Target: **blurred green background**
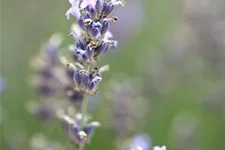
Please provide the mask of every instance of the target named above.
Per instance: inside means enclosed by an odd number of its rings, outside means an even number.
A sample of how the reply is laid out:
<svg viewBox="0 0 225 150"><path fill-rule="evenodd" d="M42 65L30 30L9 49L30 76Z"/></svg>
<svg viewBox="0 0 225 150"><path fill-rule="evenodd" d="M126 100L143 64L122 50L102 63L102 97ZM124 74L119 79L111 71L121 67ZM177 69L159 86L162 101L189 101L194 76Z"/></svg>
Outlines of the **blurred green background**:
<svg viewBox="0 0 225 150"><path fill-rule="evenodd" d="M182 39L175 37L179 26L189 22L183 20L192 18L185 16L181 1L171 0L142 0L140 4L144 12L144 18L137 32L122 38L118 48L111 57L110 54L103 58L102 64L111 64L110 72L105 74L103 85L117 74L122 73L143 78L144 84L144 95L151 104L151 110L145 119L146 121L145 125L141 132L146 131L151 137L154 145L165 145L170 149L175 149L176 141L173 132L181 133L175 130L187 130L181 126L174 125L174 121L177 116L186 117L190 119L183 126L186 127L190 122L197 126L190 137L184 141L184 146L181 150L200 150L225 149L225 115L224 104L225 98L224 94L225 90L225 77L223 72L218 75L215 70L216 66L211 65L211 55L221 52L219 59L220 59L219 70L225 69L224 56L225 47L206 46L207 48L200 45L205 45L204 41L200 43L196 40L198 44L197 48L205 50L200 52L193 52L194 48L190 47L193 51L189 53L172 51L178 48L187 46L189 41L184 38L182 42L187 44L185 45L180 44ZM67 148L73 149L62 130L57 123L53 127L49 128L44 125L25 109L26 102L37 97L31 86L27 83L27 77L31 74L30 61L32 57L38 52L41 45L55 32L61 32L64 36L64 45L72 44L72 39L68 36L70 27L74 20L66 20L64 15L66 11L70 6L67 0L21 0L17 1L9 0L1 0L1 76L5 78L7 82L7 89L1 95L1 150L13 149L10 145L14 145L14 149L20 149L24 150L29 149L29 138L36 133L41 132L45 133L50 139L57 141L62 144ZM92 144L87 146L87 149L109 149L114 150L114 141L113 137L104 127L98 129L93 139ZM213 97L205 103L207 95L213 92ZM129 19L134 20L140 16L130 16ZM93 115L98 120L102 120L97 115ZM188 28L191 31L199 28ZM179 28L181 32L187 29ZM190 143L189 148L185 144ZM195 7L195 4L188 7ZM206 20L204 24L208 24ZM192 26L191 22L188 26ZM189 39L192 39L191 34Z"/></svg>

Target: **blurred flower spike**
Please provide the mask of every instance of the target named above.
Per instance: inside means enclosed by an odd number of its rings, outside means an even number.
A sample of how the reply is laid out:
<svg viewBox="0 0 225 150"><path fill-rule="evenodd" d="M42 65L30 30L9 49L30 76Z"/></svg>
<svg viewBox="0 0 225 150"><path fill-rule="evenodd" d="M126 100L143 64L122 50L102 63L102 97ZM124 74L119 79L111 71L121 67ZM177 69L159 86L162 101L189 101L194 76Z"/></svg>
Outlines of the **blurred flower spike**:
<svg viewBox="0 0 225 150"><path fill-rule="evenodd" d="M67 68L67 74L70 81L65 90L68 97L67 98L73 101L79 99L81 107L79 108L80 112L75 114L75 119L73 119L67 115L62 111L58 112L58 116L62 121L69 137L71 140L78 148L83 149L85 145L89 143L93 133L96 127L101 124L97 122L88 123L87 114L88 101L88 97L97 93L99 84L102 80L102 73L109 70L109 66L107 65L99 68L95 65L100 59L100 57L111 49L117 48L118 42L119 41L113 40L113 34L109 31L110 23L115 23L119 18L115 16L110 16L111 12L115 9L116 6L124 6L125 2L118 0L113 0L109 1L101 0L69 0L71 7L65 14L68 20L72 15L78 21L71 26L71 35L75 41L73 45L69 45L70 54L73 62L69 62L66 58L61 56L60 59L61 63Z"/></svg>

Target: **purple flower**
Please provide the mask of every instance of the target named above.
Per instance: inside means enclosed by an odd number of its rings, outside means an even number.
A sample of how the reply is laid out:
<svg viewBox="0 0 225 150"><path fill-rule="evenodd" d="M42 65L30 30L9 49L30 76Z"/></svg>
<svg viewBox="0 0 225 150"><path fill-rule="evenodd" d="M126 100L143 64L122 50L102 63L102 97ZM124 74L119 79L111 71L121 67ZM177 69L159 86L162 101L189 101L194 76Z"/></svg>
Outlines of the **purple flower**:
<svg viewBox="0 0 225 150"><path fill-rule="evenodd" d="M110 49L117 48L118 42L112 39L113 37L109 29L109 22L116 22L118 18L115 16L110 17L111 12L113 11L115 6L123 6L125 2L118 0L112 0L109 2L101 0L85 0L81 1L75 0L70 2L73 6L68 10L66 14L67 18L69 18L70 14L74 15L77 20L77 24L72 24L72 32L71 34L75 40L75 44L72 50L72 55L75 61L80 63L85 66L92 64L95 64L97 60L99 60L100 56L105 53Z"/></svg>
<svg viewBox="0 0 225 150"><path fill-rule="evenodd" d="M75 89L76 91L84 93L91 95L92 95L96 94L98 85L101 81L102 80L101 73L108 70L108 66L107 65L100 68L101 69L95 68L89 71L84 70L80 70L74 69L73 72L74 70L73 82L74 80Z"/></svg>
<svg viewBox="0 0 225 150"><path fill-rule="evenodd" d="M81 15L79 8L79 6L80 0L69 0L69 1L71 5L71 7L65 14L68 20L69 18L70 20L70 15L72 15L76 18L79 19Z"/></svg>
<svg viewBox="0 0 225 150"><path fill-rule="evenodd" d="M66 131L68 136L72 142L77 146L75 147L81 148L83 147L90 142L90 140L93 135L95 129L100 126L100 123L95 121L89 122L88 123L88 119L85 115L84 121L84 125L82 127L82 114L78 113L76 113L74 117L72 117L66 114L63 110L59 110L58 112L58 116L60 120L61 120Z"/></svg>
<svg viewBox="0 0 225 150"><path fill-rule="evenodd" d="M88 6L92 6L90 7L94 8L97 0L83 0L80 6L81 9L83 9L87 7Z"/></svg>

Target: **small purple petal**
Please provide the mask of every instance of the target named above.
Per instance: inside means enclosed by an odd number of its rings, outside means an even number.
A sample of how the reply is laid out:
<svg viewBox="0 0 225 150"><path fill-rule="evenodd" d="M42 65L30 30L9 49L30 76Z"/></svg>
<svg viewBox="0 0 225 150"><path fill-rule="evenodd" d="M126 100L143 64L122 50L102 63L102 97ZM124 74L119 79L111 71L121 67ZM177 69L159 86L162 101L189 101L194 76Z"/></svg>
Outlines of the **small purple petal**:
<svg viewBox="0 0 225 150"><path fill-rule="evenodd" d="M102 53L104 51L105 47L105 43L102 42L101 44L97 46L94 50L94 56L96 57Z"/></svg>
<svg viewBox="0 0 225 150"><path fill-rule="evenodd" d="M95 127L88 124L88 125L85 126L83 130L87 135L88 137L92 136L92 135L94 131Z"/></svg>
<svg viewBox="0 0 225 150"><path fill-rule="evenodd" d="M72 15L78 19L79 17L80 19L80 14L81 16L79 9L77 7L73 7L73 5L65 14L66 18L69 19L70 19L70 15Z"/></svg>
<svg viewBox="0 0 225 150"><path fill-rule="evenodd" d="M73 80L74 70L68 69L66 71L67 75L69 78L69 79Z"/></svg>
<svg viewBox="0 0 225 150"><path fill-rule="evenodd" d="M81 82L83 87L81 88L86 88L87 87L89 78L88 79L88 74L84 73L82 74L81 75Z"/></svg>
<svg viewBox="0 0 225 150"><path fill-rule="evenodd" d="M89 82L88 87L89 90L93 90L95 86L95 83L93 82Z"/></svg>
<svg viewBox="0 0 225 150"><path fill-rule="evenodd" d="M100 12L101 8L103 4L103 1L101 0L97 0L96 3L95 7L97 11L98 15Z"/></svg>
<svg viewBox="0 0 225 150"><path fill-rule="evenodd" d="M79 18L78 21L79 26L84 30L85 29L85 25L82 18Z"/></svg>
<svg viewBox="0 0 225 150"><path fill-rule="evenodd" d="M102 25L101 34L105 34L109 28L109 23L107 21L103 21Z"/></svg>
<svg viewBox="0 0 225 150"><path fill-rule="evenodd" d="M85 43L81 42L83 41L78 40L76 43L76 47L80 49L85 49Z"/></svg>
<svg viewBox="0 0 225 150"><path fill-rule="evenodd" d="M92 27L101 28L102 26L103 25L99 22L94 22L90 25L92 25Z"/></svg>
<svg viewBox="0 0 225 150"><path fill-rule="evenodd" d="M66 15L67 19L70 19L70 15L72 15L78 19L79 19L81 15L79 9L79 0L69 0L70 4L71 4L71 8L65 13L65 17Z"/></svg>
<svg viewBox="0 0 225 150"><path fill-rule="evenodd" d="M97 0L83 0L83 1L80 6L81 9L83 9L87 7L87 6L91 6L93 9L95 7L96 1Z"/></svg>
<svg viewBox="0 0 225 150"><path fill-rule="evenodd" d="M103 7L102 14L104 17L105 17L109 15L114 9L114 5L112 3L108 3Z"/></svg>
<svg viewBox="0 0 225 150"><path fill-rule="evenodd" d="M82 52L81 56L84 61L88 61L89 57L87 52L83 53Z"/></svg>
<svg viewBox="0 0 225 150"><path fill-rule="evenodd" d="M100 34L100 32L98 28L94 27L91 29L91 33L93 37L98 37Z"/></svg>
<svg viewBox="0 0 225 150"><path fill-rule="evenodd" d="M95 18L97 17L97 13L95 9L94 8L90 8L90 13L94 19Z"/></svg>
<svg viewBox="0 0 225 150"><path fill-rule="evenodd" d="M75 84L76 82L79 86L81 83L81 76L79 72L77 72L79 71L75 72L73 77Z"/></svg>
<svg viewBox="0 0 225 150"><path fill-rule="evenodd" d="M78 144L80 140L79 137L79 131L81 131L77 128L70 125L69 124L68 130L68 134L73 141L77 144Z"/></svg>
<svg viewBox="0 0 225 150"><path fill-rule="evenodd" d="M91 16L87 11L84 17L84 19L91 19Z"/></svg>
<svg viewBox="0 0 225 150"><path fill-rule="evenodd" d="M86 53L86 51L79 48L77 48L76 47L75 52L77 55L82 55Z"/></svg>

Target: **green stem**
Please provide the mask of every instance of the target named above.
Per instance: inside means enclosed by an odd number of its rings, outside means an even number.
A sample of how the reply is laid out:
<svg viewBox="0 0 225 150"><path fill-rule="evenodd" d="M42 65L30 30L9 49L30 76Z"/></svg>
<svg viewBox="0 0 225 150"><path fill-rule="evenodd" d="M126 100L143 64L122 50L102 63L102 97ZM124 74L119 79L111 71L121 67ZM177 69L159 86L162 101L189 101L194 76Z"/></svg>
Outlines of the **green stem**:
<svg viewBox="0 0 225 150"><path fill-rule="evenodd" d="M83 128L85 124L85 117L87 112L88 102L88 95L85 95L82 103L82 111L81 109L82 113L82 117L81 128Z"/></svg>
<svg viewBox="0 0 225 150"><path fill-rule="evenodd" d="M88 102L88 95L86 94L84 94L84 98L82 104L82 109L81 107L82 111L81 109L82 115L81 129L82 128L83 128L85 124L85 117L87 112ZM92 65L88 65L87 68L88 72L90 72L91 66Z"/></svg>

